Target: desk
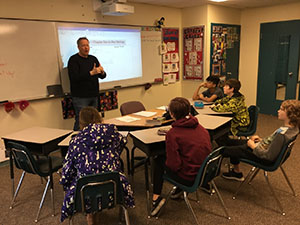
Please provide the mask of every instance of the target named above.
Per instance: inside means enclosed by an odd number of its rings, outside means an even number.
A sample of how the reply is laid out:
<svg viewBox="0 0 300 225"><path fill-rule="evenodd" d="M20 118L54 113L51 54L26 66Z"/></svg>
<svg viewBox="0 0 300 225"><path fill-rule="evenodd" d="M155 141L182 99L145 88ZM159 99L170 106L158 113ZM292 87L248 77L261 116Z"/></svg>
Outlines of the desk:
<svg viewBox="0 0 300 225"><path fill-rule="evenodd" d="M140 116L133 114L126 115L126 116L130 116L136 118L140 119L139 120L128 122L121 121L116 118L108 119L104 120L103 123L108 124L114 124L117 126L118 130L129 131L141 129L150 128L157 126L161 126L162 124L166 124L172 122L172 120L164 121L160 122L160 121L151 120L156 117L161 117L165 112L165 110L155 109L152 110L148 110L146 111L156 112L156 115L149 117ZM152 122L147 122L147 120L149 120Z"/></svg>
<svg viewBox="0 0 300 225"><path fill-rule="evenodd" d="M233 113L231 112L216 112L214 111L209 107L214 103L202 101L204 103L204 108L200 109L196 108L194 105L194 102L197 101L201 101L201 100L192 100L191 98L189 99L188 99L190 103L196 110L199 114L210 115L225 116L229 116L229 117L233 116Z"/></svg>
<svg viewBox="0 0 300 225"><path fill-rule="evenodd" d="M41 127L31 127L33 128L28 128L8 135L2 136L3 141L4 139L5 148L9 151L7 148L7 144L10 140L21 144L27 147L33 154L37 155L48 156L50 153L58 148L58 143L62 140L73 131L71 130L66 130L49 128ZM13 162L10 153L10 173L12 181L14 180ZM14 192L14 181L13 183L13 194Z"/></svg>
<svg viewBox="0 0 300 225"><path fill-rule="evenodd" d="M148 129L134 131L130 132L131 138L132 136L134 146L142 150L147 156L147 160L156 155L165 154L165 136L161 136L157 134L158 129L170 127L171 126L165 126L163 127L159 127ZM196 116L196 117L201 125L209 131L212 140L217 138L221 136L230 130L230 125L231 117L212 116L200 114ZM147 197L147 206L148 218L150 215L150 196L148 174L148 167L146 162L145 164L145 182Z"/></svg>

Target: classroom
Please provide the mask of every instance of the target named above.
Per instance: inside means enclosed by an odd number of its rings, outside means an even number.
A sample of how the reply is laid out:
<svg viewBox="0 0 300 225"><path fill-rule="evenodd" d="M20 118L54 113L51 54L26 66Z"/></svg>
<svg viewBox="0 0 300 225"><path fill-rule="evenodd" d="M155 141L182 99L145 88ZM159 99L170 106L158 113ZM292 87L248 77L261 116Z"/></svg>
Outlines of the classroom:
<svg viewBox="0 0 300 225"><path fill-rule="evenodd" d="M204 26L204 38L203 73L205 79L210 73L210 55L211 23L240 25L241 29L240 36L239 69L239 79L242 85L241 91L245 96L247 106L257 104L258 95L258 79L260 39L260 29L261 23L300 20L300 1L275 1L279 3L268 6L249 8L228 7L205 1L198 1L202 4L194 6L181 8L172 6L154 5L150 1L143 3L128 0L127 4L134 5L134 13L126 16L104 16L94 10L93 5L93 0L54 0L48 1L30 0L26 1L16 0L0 0L0 18L5 19L37 20L61 22L96 23L115 25L155 26L155 22L161 17L165 17L164 26L168 28L179 28L179 80L166 86L161 83L152 84L150 88L146 90L144 85L118 89L118 105L133 100L142 102L146 109L152 109L166 104L175 97L179 96L191 98L194 91L202 81L189 79L183 79L183 27ZM7 113L2 103L0 107L0 137L24 129L36 126L71 130L75 119L63 119L62 112L61 98L44 98L29 101L30 105L23 111L17 109ZM121 116L119 108L105 112L105 120ZM0 140L0 164L8 160L5 156L4 141ZM230 224L223 217L209 223ZM153 222L146 222L146 217L137 223L131 220L131 224L148 224ZM290 225L299 223L300 218L289 218ZM256 224L271 224L265 221ZM172 224L172 220L168 220L165 224ZM153 224L164 224L154 220ZM292 197L287 194L285 201ZM285 224L284 219L280 219L281 224ZM294 200L295 204L299 206L299 201ZM184 216L182 213L182 224L184 224ZM268 216L275 214L274 209ZM217 216L211 213L210 217ZM36 36L32 34L32 40ZM11 48L11 52L17 51ZM220 208L219 214L223 213ZM300 190L297 186L296 192Z"/></svg>

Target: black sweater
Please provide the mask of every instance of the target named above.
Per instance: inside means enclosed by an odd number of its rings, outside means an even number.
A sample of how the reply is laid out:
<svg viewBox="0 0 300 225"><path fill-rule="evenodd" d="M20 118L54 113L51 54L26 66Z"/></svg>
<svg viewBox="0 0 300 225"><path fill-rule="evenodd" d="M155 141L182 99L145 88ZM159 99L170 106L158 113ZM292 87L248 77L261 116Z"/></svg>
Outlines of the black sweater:
<svg viewBox="0 0 300 225"><path fill-rule="evenodd" d="M99 66L99 62L95 56L90 55L89 54L87 58L81 57L78 53L72 56L71 56L68 62L68 71L70 82L71 91L71 95L74 97L95 97L99 95L99 85L98 78L104 79L106 77L106 73L105 72L97 75L91 76L89 72L93 69L95 63L97 67Z"/></svg>

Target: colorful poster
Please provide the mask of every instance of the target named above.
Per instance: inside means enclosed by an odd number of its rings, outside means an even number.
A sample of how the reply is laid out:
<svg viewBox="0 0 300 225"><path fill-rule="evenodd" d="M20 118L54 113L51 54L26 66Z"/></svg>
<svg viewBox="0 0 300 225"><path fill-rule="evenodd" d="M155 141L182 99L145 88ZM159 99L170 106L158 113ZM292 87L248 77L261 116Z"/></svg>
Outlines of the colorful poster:
<svg viewBox="0 0 300 225"><path fill-rule="evenodd" d="M179 80L179 29L177 28L163 28L162 31L162 39L163 41L161 49L162 56L163 68L164 77L170 77L168 76L171 72L172 76L172 77L176 76L176 80Z"/></svg>
<svg viewBox="0 0 300 225"><path fill-rule="evenodd" d="M183 32L184 34L184 76L183 74L184 79L197 79L202 80L203 78L203 57L204 35L204 26L196 26L198 27L194 27L184 28Z"/></svg>

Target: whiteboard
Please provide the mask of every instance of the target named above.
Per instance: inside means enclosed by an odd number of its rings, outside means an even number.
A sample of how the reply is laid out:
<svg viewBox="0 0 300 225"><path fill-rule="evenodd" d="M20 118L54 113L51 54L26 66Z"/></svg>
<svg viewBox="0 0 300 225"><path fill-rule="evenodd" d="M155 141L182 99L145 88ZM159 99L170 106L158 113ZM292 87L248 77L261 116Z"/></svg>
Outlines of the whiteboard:
<svg viewBox="0 0 300 225"><path fill-rule="evenodd" d="M33 21L0 19L0 47L1 51L0 58L0 101L6 100L13 101L24 99L29 99L42 98L47 96L47 90L46 86L50 85L61 84L58 65L57 46L57 40L55 32L55 27L53 22Z"/></svg>
<svg viewBox="0 0 300 225"><path fill-rule="evenodd" d="M101 30L96 30L97 27L102 28L124 29L130 27L112 25L69 23L56 23L57 29L61 29L62 36L58 38L60 41L59 45L70 45L70 43L64 43L66 38L73 44L62 51L59 60L63 88L64 92L70 92L70 87L68 75L68 71L66 67L66 55L69 54L68 58L72 55L78 52L76 41L80 37L86 37L90 40L91 54L97 57L104 69L107 73L107 77L103 80L99 80L101 90L113 89L116 86L126 87L131 86L154 82L154 78L161 78L162 76L161 56L158 51L162 41L161 31L154 30L154 28L141 29L141 45L142 67L142 76L136 76L132 79L128 79L125 74L121 72L117 75L118 79L117 81L106 81L110 79L110 73L106 69L105 58L116 60L116 62L110 64L118 65L122 68L121 64L125 62L117 62L117 57L111 57L116 55L110 52L99 51L99 55L93 54L93 44L93 35L91 31L97 31L99 38L102 35ZM134 63L138 63L138 59L131 58L128 52L128 56L123 54L122 57L129 57ZM74 49L71 55L70 53L70 49ZM65 47L60 46L60 51ZM67 30L68 35L65 34ZM66 27L63 29L60 27ZM123 53L127 53L123 51ZM111 55L107 54L111 53ZM121 48L120 53L121 55Z"/></svg>

